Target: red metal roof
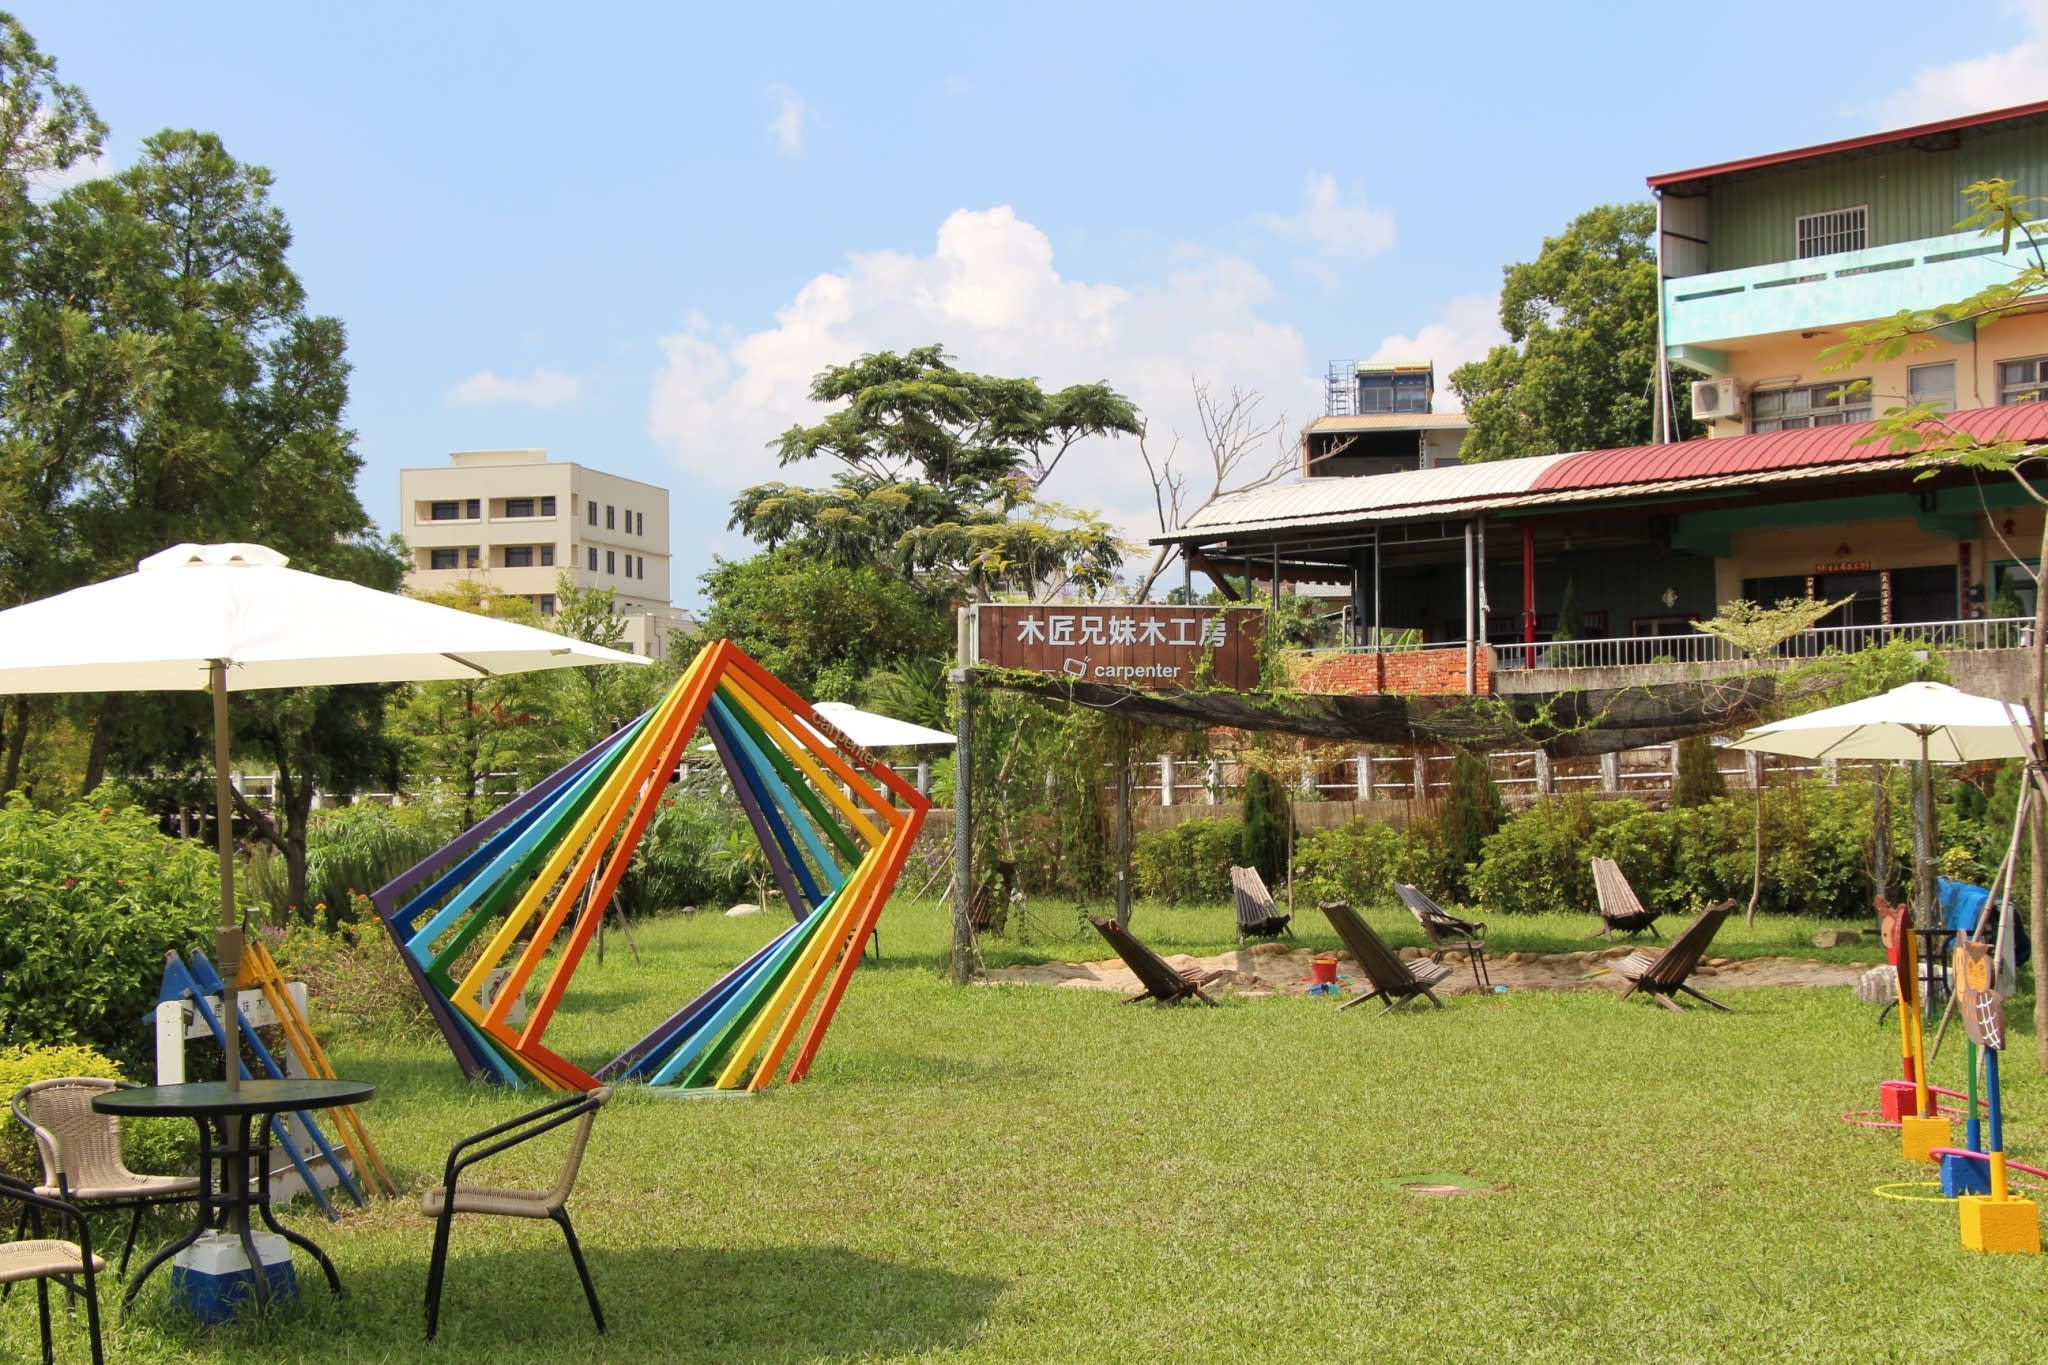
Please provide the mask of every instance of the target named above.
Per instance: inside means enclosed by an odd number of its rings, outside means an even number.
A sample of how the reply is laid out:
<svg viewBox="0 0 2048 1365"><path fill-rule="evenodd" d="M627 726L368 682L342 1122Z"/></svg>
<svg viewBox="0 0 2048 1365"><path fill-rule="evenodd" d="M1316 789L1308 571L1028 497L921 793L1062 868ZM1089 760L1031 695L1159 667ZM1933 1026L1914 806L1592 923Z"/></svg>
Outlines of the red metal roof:
<svg viewBox="0 0 2048 1365"><path fill-rule="evenodd" d="M1855 423L1718 439L1584 452L1563 457L1543 471L1531 485L1530 492L1623 486L1630 484L1880 460L1893 455L1884 440L1867 440L1876 428L1873 423ZM2004 439L2048 442L2048 401L1949 413L1946 423L1980 441Z"/></svg>
<svg viewBox="0 0 2048 1365"><path fill-rule="evenodd" d="M2048 114L2048 100L2029 104L1917 125L1911 127L1717 164L1689 170L1650 176L1645 183L1654 190L1674 183L1702 179L1738 171L1749 170L1978 127L1993 123Z"/></svg>

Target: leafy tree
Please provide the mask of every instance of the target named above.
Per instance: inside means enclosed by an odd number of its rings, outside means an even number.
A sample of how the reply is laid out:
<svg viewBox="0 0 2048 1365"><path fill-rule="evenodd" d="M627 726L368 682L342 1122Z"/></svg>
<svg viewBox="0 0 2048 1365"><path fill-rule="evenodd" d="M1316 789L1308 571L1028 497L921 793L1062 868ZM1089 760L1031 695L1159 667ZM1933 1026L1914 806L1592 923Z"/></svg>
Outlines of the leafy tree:
<svg viewBox="0 0 2048 1365"><path fill-rule="evenodd" d="M1468 869L1479 863L1484 842L1505 820L1505 806L1485 760L1467 748L1454 748L1449 790L1441 819L1444 848L1444 882L1451 895L1464 900L1470 893Z"/></svg>
<svg viewBox="0 0 2048 1365"><path fill-rule="evenodd" d="M1288 865L1290 829L1292 818L1291 799L1281 782L1261 766L1246 766L1243 802L1243 847L1246 860L1268 884L1277 884Z"/></svg>
<svg viewBox="0 0 2048 1365"><path fill-rule="evenodd" d="M1073 444L1086 438L1143 431L1135 407L1105 384L1081 384L1047 394L1034 379L985 376L955 369L938 345L869 355L818 374L810 392L814 401L844 405L813 426L791 426L776 443L778 462L785 467L824 457L839 466L829 487L805 488L774 482L744 489L734 503L731 524L771 548L788 547L844 568L875 567L930 583L935 591L970 591L980 601L1001 590L1033 595L1068 584L1096 592L1114 583L1126 547L1107 521L1041 500L1043 488Z"/></svg>
<svg viewBox="0 0 2048 1365"><path fill-rule="evenodd" d="M1675 808L1686 808L1704 805L1725 795L1727 786L1719 771L1713 744L1707 736L1695 734L1679 741L1672 804Z"/></svg>
<svg viewBox="0 0 2048 1365"><path fill-rule="evenodd" d="M1463 401L1473 427L1460 450L1464 462L1643 444L1652 438L1657 378L1657 305L1659 284L1654 245L1655 213L1648 203L1599 206L1580 215L1558 236L1546 239L1536 260L1507 266L1500 304L1501 323L1511 342L1452 372L1450 382ZM1691 426L1689 396L1679 395L1681 426Z"/></svg>
<svg viewBox="0 0 2048 1365"><path fill-rule="evenodd" d="M387 716L387 735L404 753L404 769L414 784L435 788L453 805L466 829L553 765L565 750L576 751L559 718L571 680L551 671L421 683L402 690ZM455 609L529 625L537 624L535 610L527 598L504 595L479 580L465 578L423 600Z"/></svg>
<svg viewBox="0 0 2048 1365"><path fill-rule="evenodd" d="M1691 622L1694 629L1729 642L1758 666L1773 658L1780 644L1806 630L1853 599L1853 595L1834 601L1787 598L1770 607L1739 598L1723 604L1712 619ZM1752 923L1762 897L1764 857L1764 793L1760 787L1753 794L1755 839L1751 898L1746 910L1746 923Z"/></svg>
<svg viewBox="0 0 2048 1365"><path fill-rule="evenodd" d="M697 638L704 642L728 637L799 694L813 700L852 700L863 680L877 669L914 659L950 657L956 632L949 603L875 565L851 566L814 557L795 546L785 546L743 561L719 560L701 580L712 604Z"/></svg>
<svg viewBox="0 0 2048 1365"><path fill-rule="evenodd" d="M564 760L626 725L656 705L674 681L675 673L667 667L606 664L565 671L562 716L566 749ZM552 628L576 639L614 649L623 648L625 622L616 612L616 589L578 586L567 572L557 576L557 611Z"/></svg>

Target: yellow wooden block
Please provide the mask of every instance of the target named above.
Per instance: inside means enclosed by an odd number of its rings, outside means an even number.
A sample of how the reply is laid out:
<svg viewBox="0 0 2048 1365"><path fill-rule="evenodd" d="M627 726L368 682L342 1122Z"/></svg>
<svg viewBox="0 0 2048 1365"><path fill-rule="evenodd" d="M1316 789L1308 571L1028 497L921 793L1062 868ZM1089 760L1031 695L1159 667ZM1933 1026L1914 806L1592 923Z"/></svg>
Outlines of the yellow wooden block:
<svg viewBox="0 0 2048 1365"><path fill-rule="evenodd" d="M1930 1163L1936 1162L1933 1149L1952 1145L1952 1128L1949 1120L1936 1116L1919 1116L1909 1115L1900 1120L1903 1151L1906 1160Z"/></svg>
<svg viewBox="0 0 2048 1365"><path fill-rule="evenodd" d="M1970 1195L1957 1198L1962 1243L1967 1250L2024 1254L2040 1254L2040 1239L2037 1207L2034 1201L2015 1197L1997 1200L1989 1196Z"/></svg>

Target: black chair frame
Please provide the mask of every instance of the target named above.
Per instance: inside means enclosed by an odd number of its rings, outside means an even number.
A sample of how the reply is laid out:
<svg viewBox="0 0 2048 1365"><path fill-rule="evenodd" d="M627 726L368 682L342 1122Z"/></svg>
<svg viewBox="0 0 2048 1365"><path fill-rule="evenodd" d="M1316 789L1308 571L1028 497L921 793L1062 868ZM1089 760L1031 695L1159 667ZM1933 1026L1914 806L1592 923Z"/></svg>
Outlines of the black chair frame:
<svg viewBox="0 0 2048 1365"><path fill-rule="evenodd" d="M81 1252L82 1284L69 1275L43 1276L37 1278L38 1303L42 1357L46 1365L51 1365L54 1359L49 1296L49 1280L56 1277L72 1295L82 1294L86 1303L93 1365L103 1365L104 1357L90 1229L83 1211L75 1204L37 1194L32 1186L10 1175L0 1172L0 1199L17 1201L25 1206L24 1213L32 1216L36 1234L40 1236L41 1213L56 1213L61 1225L67 1221L76 1231L76 1242Z"/></svg>
<svg viewBox="0 0 2048 1365"><path fill-rule="evenodd" d="M458 1176L463 1170L596 1111L603 1102L588 1095L572 1095L516 1117L460 1141L451 1149L444 1172L442 1209L438 1216L426 1294L426 1339L435 1338L448 1247L455 1209ZM547 1215L562 1229L599 1333L604 1334L606 1327L599 1300L565 1204ZM490 1143L479 1150L467 1151L481 1143Z"/></svg>

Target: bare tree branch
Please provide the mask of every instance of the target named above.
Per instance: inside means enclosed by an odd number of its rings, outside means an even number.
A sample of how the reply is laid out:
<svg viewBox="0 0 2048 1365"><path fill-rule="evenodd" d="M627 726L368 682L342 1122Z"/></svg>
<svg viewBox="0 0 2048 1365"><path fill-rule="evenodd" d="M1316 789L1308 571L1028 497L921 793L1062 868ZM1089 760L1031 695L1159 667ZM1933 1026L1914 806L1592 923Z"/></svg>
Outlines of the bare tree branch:
<svg viewBox="0 0 2048 1365"><path fill-rule="evenodd" d="M1219 396L1205 380L1190 378L1207 461L1207 494L1190 508L1188 474L1175 465L1181 444L1177 431L1165 453L1155 461L1142 435L1139 448L1155 493L1155 512L1162 535L1178 530L1220 498L1272 485L1295 472L1297 453L1284 412L1269 418L1261 414L1264 399L1260 391L1232 386L1227 397ZM1166 569L1183 551L1178 546L1161 546L1133 593L1134 600L1145 601Z"/></svg>

